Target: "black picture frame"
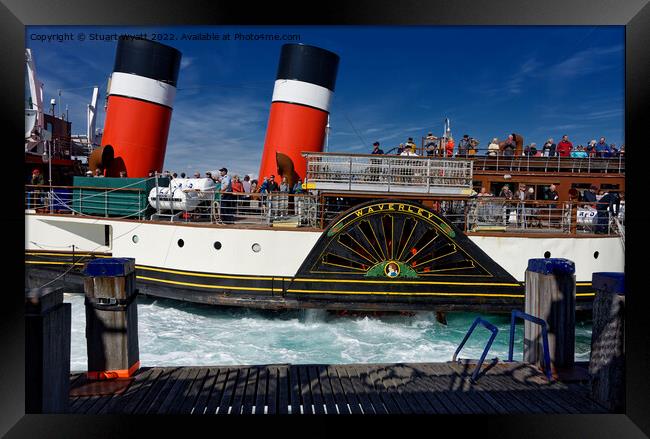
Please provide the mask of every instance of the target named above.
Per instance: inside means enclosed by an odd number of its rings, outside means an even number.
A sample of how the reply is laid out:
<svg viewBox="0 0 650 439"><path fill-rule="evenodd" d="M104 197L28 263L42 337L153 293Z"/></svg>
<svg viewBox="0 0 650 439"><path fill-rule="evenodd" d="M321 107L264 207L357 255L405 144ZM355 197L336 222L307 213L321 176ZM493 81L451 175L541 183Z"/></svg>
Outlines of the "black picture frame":
<svg viewBox="0 0 650 439"><path fill-rule="evenodd" d="M2 296L0 332L4 354L0 366L0 433L12 437L107 437L132 436L137 431L151 435L154 429L169 433L168 427L180 427L186 435L198 427L206 427L211 434L239 434L256 426L269 435L268 425L283 422L279 434L345 434L338 419L330 417L308 422L293 418L256 420L252 422L209 418L90 416L58 415L24 415L24 302L19 273L23 273L24 225L22 166L14 166L25 159L18 147L23 130L25 25L107 25L239 24L400 25L624 25L626 38L625 142L627 146L627 176L641 185L627 183L626 200L630 200L626 226L633 239L628 241L625 270L629 287L626 338L626 413L618 415L574 415L474 417L470 418L444 417L408 419L380 418L363 419L364 435L393 426L402 434L442 434L442 427L451 428L451 435L471 433L499 437L590 437L641 437L650 434L650 354L650 331L645 327L648 295L641 275L646 259L643 255L646 241L641 198L649 185L639 177L644 173L643 144L650 93L648 87L650 75L650 7L647 0L556 0L541 2L526 0L505 0L486 2L466 0L404 1L396 2L363 0L352 3L334 1L319 3L295 2L269 2L263 3L154 0L135 2L127 0L98 1L82 0L55 1L19 0L0 0L0 45L2 101L2 127L4 191L1 233L6 257L2 269L5 287ZM226 433L225 426L241 430ZM419 430L410 423L417 422Z"/></svg>

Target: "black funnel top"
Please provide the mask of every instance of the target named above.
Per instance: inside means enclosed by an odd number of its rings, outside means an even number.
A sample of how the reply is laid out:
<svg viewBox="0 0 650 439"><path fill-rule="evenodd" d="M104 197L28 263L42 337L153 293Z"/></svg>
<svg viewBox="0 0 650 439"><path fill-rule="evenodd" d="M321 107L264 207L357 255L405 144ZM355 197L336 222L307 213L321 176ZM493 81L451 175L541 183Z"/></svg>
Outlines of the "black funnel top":
<svg viewBox="0 0 650 439"><path fill-rule="evenodd" d="M286 44L282 46L278 71L276 79L280 79L297 80L310 83L324 87L334 92L339 61L340 59L337 54L321 48L313 46L298 44Z"/></svg>
<svg viewBox="0 0 650 439"><path fill-rule="evenodd" d="M182 55L180 51L172 47L153 41L142 39L118 39L114 68L112 71L133 74L165 82L170 84L176 87L180 67L180 63Z"/></svg>

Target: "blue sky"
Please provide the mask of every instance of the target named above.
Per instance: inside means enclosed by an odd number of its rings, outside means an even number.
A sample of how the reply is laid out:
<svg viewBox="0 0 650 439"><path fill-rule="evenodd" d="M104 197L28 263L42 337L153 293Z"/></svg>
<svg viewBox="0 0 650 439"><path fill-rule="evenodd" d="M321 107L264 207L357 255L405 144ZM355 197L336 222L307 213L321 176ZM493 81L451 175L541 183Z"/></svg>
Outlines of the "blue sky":
<svg viewBox="0 0 650 439"><path fill-rule="evenodd" d="M45 103L62 89L60 111L68 105L74 133L85 133L86 109L94 85L100 86L100 110L96 127L103 127L106 84L114 62L116 41L89 41L90 34L153 33L173 33L177 39L166 43L179 49L183 55L164 168L180 172L213 170L224 166L240 174L257 175L260 161L281 45L288 41L180 41L182 34L203 32L230 33L298 34L299 42L318 46L336 52L341 58L331 113L330 151L361 153L370 151L376 139L386 151L413 136L416 140L430 131L441 135L444 118L448 116L456 140L466 133L480 140L483 149L494 136L502 139L513 131L523 134L525 143L543 144L549 136L557 140L565 133L576 144L586 144L590 139L605 136L610 143L624 143L624 26L388 26L309 26L291 27L269 26L177 26L169 27L27 26L25 45L33 50L39 79L44 82ZM75 41L51 42L34 40L36 35L73 32ZM82 31L87 39L81 43L76 36Z"/></svg>

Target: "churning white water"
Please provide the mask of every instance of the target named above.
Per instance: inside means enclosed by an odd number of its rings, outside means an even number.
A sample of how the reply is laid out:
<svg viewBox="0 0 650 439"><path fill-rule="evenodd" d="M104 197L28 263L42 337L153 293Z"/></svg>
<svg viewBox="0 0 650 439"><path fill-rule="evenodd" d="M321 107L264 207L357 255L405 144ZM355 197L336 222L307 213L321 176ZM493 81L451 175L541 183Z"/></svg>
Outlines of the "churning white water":
<svg viewBox="0 0 650 439"><path fill-rule="evenodd" d="M137 302L140 359L142 366L187 366L272 364L276 363L313 364L424 362L448 362L478 313L448 313L446 326L435 321L435 313L421 312L412 316L390 315L380 317L370 316L341 316L322 310L271 311L207 306L171 300L138 297ZM71 371L87 370L84 299L83 295L65 294L65 302L72 303ZM507 359L510 321L508 315L481 315L499 328L499 332L487 358ZM461 358L479 358L491 333L479 325L460 354ZM579 322L576 327L576 360L589 360L591 322ZM515 343L515 359L522 359L523 325L517 324Z"/></svg>

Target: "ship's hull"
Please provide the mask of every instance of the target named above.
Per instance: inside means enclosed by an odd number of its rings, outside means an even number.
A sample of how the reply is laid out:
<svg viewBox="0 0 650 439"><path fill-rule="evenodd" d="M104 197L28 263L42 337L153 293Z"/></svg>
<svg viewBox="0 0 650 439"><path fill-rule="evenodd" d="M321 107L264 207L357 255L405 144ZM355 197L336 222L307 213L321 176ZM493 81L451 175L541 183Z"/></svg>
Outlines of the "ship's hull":
<svg viewBox="0 0 650 439"><path fill-rule="evenodd" d="M169 223L32 214L26 214L26 265L30 286L37 286L61 276L57 281L77 291L82 289L82 267L92 257L135 257L139 292L148 295L208 304L280 309L293 308L314 308L360 310L464 310L498 312L524 308L523 279L528 259L542 257L547 250L552 256L570 259L576 263L576 294L579 308L589 308L593 297L590 274L601 271L624 271L624 255L619 238L592 237L530 238L494 236L455 236L452 244L467 261L457 258L447 262L446 268L439 272L426 270L392 279L383 275L381 269L372 276L371 270L362 271L354 266L330 269L325 253L338 251L333 240L347 229L297 230ZM395 231L395 248L389 251L397 254L399 237ZM279 262L275 256L281 247L283 259Z"/></svg>

